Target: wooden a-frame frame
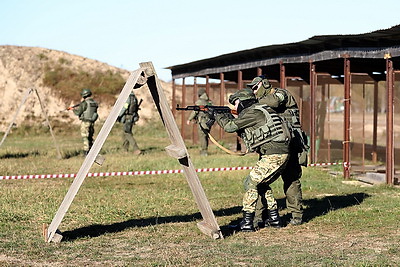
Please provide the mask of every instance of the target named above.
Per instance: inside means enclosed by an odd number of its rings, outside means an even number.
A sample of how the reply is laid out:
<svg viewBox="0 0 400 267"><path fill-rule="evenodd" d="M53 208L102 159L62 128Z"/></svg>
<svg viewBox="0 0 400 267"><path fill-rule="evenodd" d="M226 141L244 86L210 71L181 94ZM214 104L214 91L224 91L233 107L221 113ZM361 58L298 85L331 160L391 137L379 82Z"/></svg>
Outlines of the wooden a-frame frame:
<svg viewBox="0 0 400 267"><path fill-rule="evenodd" d="M0 142L0 148L10 131L20 111L28 98L32 92L35 92L39 102L43 116L44 116L49 127L50 132L57 152L57 156L60 160L62 157L61 152L56 140L54 133L43 104L40 97L38 92L37 89L28 88L26 91L24 96L19 106L4 135L1 141Z"/></svg>
<svg viewBox="0 0 400 267"><path fill-rule="evenodd" d="M189 155L175 120L153 66L152 62L140 63L140 68L132 72L121 92L116 102L99 133L93 145L83 163L58 210L48 228L44 229L45 242L61 242L62 235L58 228L61 222L89 171L113 126L121 109L128 98L130 93L134 88L138 88L147 83L149 89L170 139L172 144L165 148L167 153L178 160L182 167L188 183L190 187L204 221L197 223L199 230L214 239L223 239L223 236L204 191L199 180L194 167L190 160Z"/></svg>

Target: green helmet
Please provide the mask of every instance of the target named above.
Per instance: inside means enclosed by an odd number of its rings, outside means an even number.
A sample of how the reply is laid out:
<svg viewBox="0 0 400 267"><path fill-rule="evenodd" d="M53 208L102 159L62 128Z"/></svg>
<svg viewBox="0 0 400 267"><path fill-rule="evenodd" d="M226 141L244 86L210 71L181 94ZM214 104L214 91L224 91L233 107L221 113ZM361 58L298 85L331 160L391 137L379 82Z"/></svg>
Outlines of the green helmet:
<svg viewBox="0 0 400 267"><path fill-rule="evenodd" d="M92 93L90 89L84 88L86 89L83 89L81 93L80 93L83 98L84 98L88 97L92 95Z"/></svg>
<svg viewBox="0 0 400 267"><path fill-rule="evenodd" d="M242 89L237 91L236 93L232 94L229 98L229 103L233 105L235 105L236 100L244 101L245 100L256 99L256 97L253 92L252 90L245 88L247 89Z"/></svg>
<svg viewBox="0 0 400 267"><path fill-rule="evenodd" d="M198 91L198 95L199 97L205 93L206 93L206 89L204 88L200 88Z"/></svg>
<svg viewBox="0 0 400 267"><path fill-rule="evenodd" d="M254 86L261 82L262 83L262 87L266 88L264 89L268 89L272 86L271 85L268 79L267 79L265 75L261 75L254 78L251 83L247 84L247 87L251 89L253 89Z"/></svg>

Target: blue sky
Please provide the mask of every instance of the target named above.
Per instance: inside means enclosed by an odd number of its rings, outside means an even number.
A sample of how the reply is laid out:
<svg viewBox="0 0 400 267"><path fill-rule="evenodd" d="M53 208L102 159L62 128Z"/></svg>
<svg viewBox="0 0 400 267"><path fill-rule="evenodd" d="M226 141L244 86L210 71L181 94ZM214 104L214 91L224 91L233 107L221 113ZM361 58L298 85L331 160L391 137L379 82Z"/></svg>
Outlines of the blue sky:
<svg viewBox="0 0 400 267"><path fill-rule="evenodd" d="M375 1L365 0L338 0L334 1L308 0L297 1L213 0L192 1L188 0L130 0L116 0L110 1L94 0L0 0L0 45L31 46L59 50L97 60L132 71L138 68L140 62L152 61L160 78L166 81L171 81L171 73L165 67L181 64L229 53L267 45L280 44L302 41L315 35L344 34L353 34L364 33L387 28L400 24L400 0Z"/></svg>

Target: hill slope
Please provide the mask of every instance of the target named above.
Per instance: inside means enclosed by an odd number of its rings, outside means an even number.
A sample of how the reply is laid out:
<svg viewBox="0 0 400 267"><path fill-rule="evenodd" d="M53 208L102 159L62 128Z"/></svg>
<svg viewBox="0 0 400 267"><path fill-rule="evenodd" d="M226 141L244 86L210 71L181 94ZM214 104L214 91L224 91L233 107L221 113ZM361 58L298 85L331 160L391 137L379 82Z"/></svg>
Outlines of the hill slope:
<svg viewBox="0 0 400 267"><path fill-rule="evenodd" d="M71 97L67 98L62 94L50 86L45 81L48 71L60 66L65 73L77 73L84 74L88 77L93 74L105 76L110 73L124 79L121 88L116 88L115 93L110 97L106 97L104 92L100 92L92 88L94 98L100 103L99 110L100 120L104 121L107 117L124 83L129 76L130 72L98 61L60 51L36 47L6 46L0 46L0 95L2 100L0 111L0 131L5 131L12 120L25 94L29 88L35 88L38 92L48 115L52 122L56 120L65 123L79 123L79 120L74 116L72 112L62 111L67 107L80 101L80 92L82 88L77 85L71 86L68 93ZM26 101L16 119L16 125L29 124L36 124L44 121L44 117L38 100L35 94L31 94ZM139 123L143 123L157 114L151 95L145 87L135 91L138 98L143 100L140 113L141 119ZM168 99L171 99L172 84L161 81Z"/></svg>

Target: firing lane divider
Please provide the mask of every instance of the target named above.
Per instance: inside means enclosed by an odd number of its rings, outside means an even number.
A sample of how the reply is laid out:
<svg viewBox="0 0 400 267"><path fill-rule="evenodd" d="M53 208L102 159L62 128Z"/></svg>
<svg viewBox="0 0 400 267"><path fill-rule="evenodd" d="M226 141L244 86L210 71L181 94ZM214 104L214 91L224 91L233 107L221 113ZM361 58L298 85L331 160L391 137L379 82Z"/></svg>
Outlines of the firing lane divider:
<svg viewBox="0 0 400 267"><path fill-rule="evenodd" d="M91 173L88 173L86 177L98 177L119 176L128 176L147 175L166 174L170 174L183 173L183 170L160 170L156 171L139 171L117 172ZM13 180L36 179L59 178L74 178L77 174L49 174L45 175L22 175L4 176L0 176L0 180ZM196 172L208 172L221 171L244 170L250 170L254 167L223 167L221 168L210 168L196 169ZM345 163L316 163L307 165L311 167L314 166L324 166L339 165L343 164L345 167L349 165Z"/></svg>

